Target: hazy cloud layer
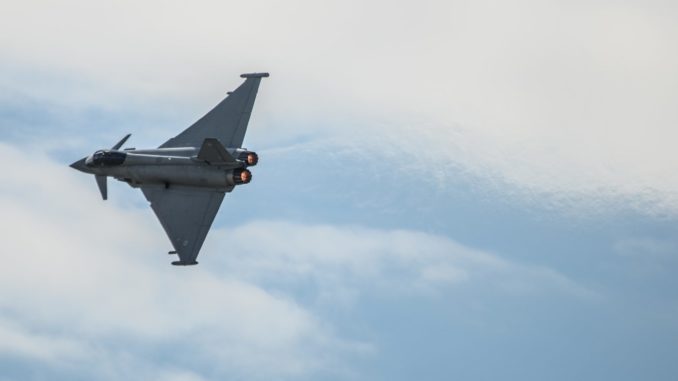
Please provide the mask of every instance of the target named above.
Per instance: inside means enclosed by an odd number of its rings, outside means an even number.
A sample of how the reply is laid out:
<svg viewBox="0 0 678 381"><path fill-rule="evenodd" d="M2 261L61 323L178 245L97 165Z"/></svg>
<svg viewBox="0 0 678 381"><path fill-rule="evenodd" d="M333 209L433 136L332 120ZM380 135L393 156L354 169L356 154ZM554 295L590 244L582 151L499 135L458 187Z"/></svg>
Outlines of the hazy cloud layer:
<svg viewBox="0 0 678 381"><path fill-rule="evenodd" d="M517 297L563 295L580 300L598 298L594 293L553 270L543 267L515 264L496 255L465 247L447 238L414 231L371 229L359 226L308 225L281 221L255 221L233 229L215 229L207 241L199 268L174 268L163 251L169 246L149 208L138 209L117 201L101 202L93 181L34 152L30 161L19 161L0 186L0 209L4 212L0 230L6 232L2 254L3 272L0 283L0 358L31 359L52 372L84 375L88 366L95 363L98 377L139 379L164 374L186 380L238 375L249 378L300 377L321 373L353 377L343 359L350 356L371 357L380 349L361 337L344 337L332 328L332 319L320 318L334 308L349 309L364 295L379 298L436 297L463 284L463 290ZM0 162L8 162L22 154L16 149L1 143ZM311 299L294 300L292 289L303 287Z"/></svg>
<svg viewBox="0 0 678 381"><path fill-rule="evenodd" d="M512 296L523 296L563 294L584 299L596 298L596 294L549 268L512 263L496 255L463 246L446 237L406 230L382 230L356 226L306 225L281 221L257 221L232 229L216 230L209 251L225 254L213 259L221 263L219 267L246 279L282 287L289 287L301 284L308 285L317 290L318 301L333 303L350 302L364 293L368 296L413 296L439 295L454 287L467 287Z"/></svg>
<svg viewBox="0 0 678 381"><path fill-rule="evenodd" d="M170 258L163 251L169 246L150 210L130 210L113 203L102 203L90 189L92 184L67 167L57 166L35 153L30 161L23 161L10 172L0 187L0 208L3 212L2 226L4 245L2 253L3 275L0 279L0 311L3 323L0 335L5 339L0 347L4 356L18 356L51 363L59 370L77 368L80 375L86 363L103 362L102 367L115 369L110 378L135 378L134 371L148 359L126 362L125 358L141 356L148 351L155 352L160 364L167 362L180 372L196 368L209 369L220 375L246 374L251 378L266 378L274 374L284 377L333 368L342 352L362 351L360 343L344 342L333 335L331 330L300 305L284 297L272 295L253 284L231 277L218 277L204 268L180 269L169 265ZM20 155L19 151L0 144L0 160L7 162Z"/></svg>
<svg viewBox="0 0 678 381"><path fill-rule="evenodd" d="M678 7L670 1L423 1L251 1L247 3L123 1L107 4L73 0L56 2L24 1L5 5L0 15L0 140L22 142L20 149L0 142L0 162L5 165L0 190L0 226L4 245L0 255L0 379L73 379L410 379L414 378L521 379L672 379L676 369L675 223L653 217L678 213L677 139L678 105ZM136 147L155 146L197 119L242 80L236 74L257 70L273 74L263 82L246 142L263 155L250 188L229 197L205 245L198 268L177 269L169 265L168 241L140 193L113 184L111 201L102 202L93 180L64 166L78 155L111 145L129 131ZM521 211L533 203L584 213L605 212L592 222Z"/></svg>
<svg viewBox="0 0 678 381"><path fill-rule="evenodd" d="M501 189L534 200L554 202L560 206L617 208L621 205L654 214L674 214L678 209L678 186L676 149L678 114L674 106L678 101L676 6L669 2L632 2L490 1L366 2L257 1L239 4L205 1L186 7L174 2L117 2L104 8L84 0L55 3L29 2L15 3L0 16L5 33L0 38L6 69L18 74L3 79L4 86L17 91L29 87L33 95L41 94L69 104L140 103L159 98L177 99L200 113L237 83L235 73L254 70L271 70L255 119L271 139L294 135L333 135L340 131L350 136L380 137L364 143L378 153L390 150L419 159L420 167L444 181L451 166L458 167ZM33 80L56 72L60 82Z"/></svg>

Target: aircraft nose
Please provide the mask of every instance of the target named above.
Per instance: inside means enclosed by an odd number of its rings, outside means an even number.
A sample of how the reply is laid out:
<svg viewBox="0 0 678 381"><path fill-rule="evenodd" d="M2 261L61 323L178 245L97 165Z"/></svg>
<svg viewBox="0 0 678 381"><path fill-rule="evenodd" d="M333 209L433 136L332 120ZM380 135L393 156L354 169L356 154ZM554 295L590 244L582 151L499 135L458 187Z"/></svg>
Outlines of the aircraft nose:
<svg viewBox="0 0 678 381"><path fill-rule="evenodd" d="M80 171L88 173L89 172L87 167L85 163L86 159L87 158L83 158L71 164L70 167Z"/></svg>

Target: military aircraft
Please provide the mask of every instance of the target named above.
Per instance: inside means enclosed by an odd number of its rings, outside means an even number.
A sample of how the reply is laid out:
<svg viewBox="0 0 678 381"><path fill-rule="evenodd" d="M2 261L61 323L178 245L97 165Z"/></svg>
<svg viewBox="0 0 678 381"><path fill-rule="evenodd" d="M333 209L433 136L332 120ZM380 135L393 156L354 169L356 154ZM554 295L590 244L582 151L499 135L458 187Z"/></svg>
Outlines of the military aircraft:
<svg viewBox="0 0 678 381"><path fill-rule="evenodd" d="M70 165L74 169L94 175L103 199L107 200L107 180L109 176L127 183L134 188L140 188L167 234L174 249L168 254L178 254L179 260L171 263L175 265L197 265L196 259L225 194L232 191L236 186L249 183L253 177L248 167L256 165L259 159L257 153L241 148L261 79L269 76L269 73L250 73L240 75L246 80L213 109L192 125L178 135L170 139L155 149L120 149L130 136L130 133L109 149L102 149Z"/></svg>

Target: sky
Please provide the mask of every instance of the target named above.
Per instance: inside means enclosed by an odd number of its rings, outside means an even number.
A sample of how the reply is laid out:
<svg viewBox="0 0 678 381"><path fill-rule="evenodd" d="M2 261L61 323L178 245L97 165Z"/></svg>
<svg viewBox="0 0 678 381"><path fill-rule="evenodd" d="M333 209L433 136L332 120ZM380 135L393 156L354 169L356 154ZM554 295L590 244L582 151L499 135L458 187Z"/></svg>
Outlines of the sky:
<svg viewBox="0 0 678 381"><path fill-rule="evenodd" d="M0 256L0 380L415 380L601 380L674 380L678 371L678 149L678 23L678 5L670 1L307 1L28 1L3 3L0 21L0 228L3 245ZM190 125L241 83L240 73L270 71L261 84L244 145L260 154L251 183L237 188L225 199L194 267L170 267L169 242L142 194L123 183L109 181L109 200L102 202L94 180L67 165L132 133L126 147L153 148Z"/></svg>

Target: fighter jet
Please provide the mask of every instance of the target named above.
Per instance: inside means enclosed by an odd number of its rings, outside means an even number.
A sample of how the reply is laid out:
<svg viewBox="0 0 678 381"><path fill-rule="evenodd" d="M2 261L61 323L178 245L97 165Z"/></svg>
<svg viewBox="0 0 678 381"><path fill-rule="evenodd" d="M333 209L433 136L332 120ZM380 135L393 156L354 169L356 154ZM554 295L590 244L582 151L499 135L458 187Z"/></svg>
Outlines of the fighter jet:
<svg viewBox="0 0 678 381"><path fill-rule="evenodd" d="M246 80L214 108L191 126L155 149L120 149L130 136L130 133L109 149L102 149L70 165L74 169L94 175L103 200L107 200L107 180L109 176L127 183L132 187L141 189L168 236L174 249L168 254L178 254L179 260L171 263L175 265L196 265L198 254L225 195L237 186L249 183L253 177L248 167L255 166L259 159L257 153L241 148L261 79L269 76L269 73L250 73L240 75Z"/></svg>

